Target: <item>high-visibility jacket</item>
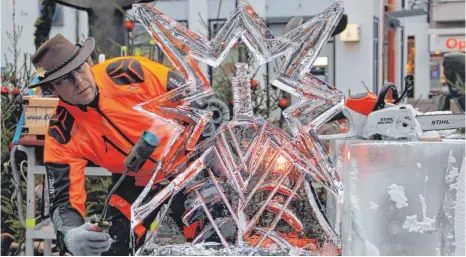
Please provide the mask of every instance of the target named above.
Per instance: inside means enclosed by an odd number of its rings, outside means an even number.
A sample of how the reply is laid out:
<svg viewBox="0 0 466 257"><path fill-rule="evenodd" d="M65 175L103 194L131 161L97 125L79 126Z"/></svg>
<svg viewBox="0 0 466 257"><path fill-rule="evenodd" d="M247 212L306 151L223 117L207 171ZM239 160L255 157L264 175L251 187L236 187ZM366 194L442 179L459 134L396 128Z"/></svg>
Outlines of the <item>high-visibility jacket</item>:
<svg viewBox="0 0 466 257"><path fill-rule="evenodd" d="M51 211L54 223L60 225L64 231L68 227L74 227L82 224L85 211L86 198L84 169L89 161L102 167L113 173L123 173L126 169L124 165L124 160L140 137L144 130L149 130L158 136L160 144L139 172L130 172L128 176L135 177L135 186L145 186L153 174L157 162L161 161L162 153L168 148L167 144L175 135L174 125L162 119L157 119L152 116L133 109L134 106L153 99L180 85L185 83L184 79L166 67L142 57L121 57L108 60L91 68L92 73L98 89L97 97L91 105L81 106L72 105L60 99L45 139L44 160L46 167L50 194L53 200ZM158 172L155 183L162 181L171 171ZM177 160L184 161L183 151L175 143L176 154L181 156Z"/></svg>

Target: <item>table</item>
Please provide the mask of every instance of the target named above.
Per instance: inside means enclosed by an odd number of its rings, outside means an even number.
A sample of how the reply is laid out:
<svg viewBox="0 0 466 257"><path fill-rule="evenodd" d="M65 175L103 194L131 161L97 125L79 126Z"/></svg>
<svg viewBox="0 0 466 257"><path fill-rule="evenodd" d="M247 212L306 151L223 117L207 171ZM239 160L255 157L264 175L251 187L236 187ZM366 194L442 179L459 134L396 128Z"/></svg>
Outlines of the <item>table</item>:
<svg viewBox="0 0 466 257"><path fill-rule="evenodd" d="M446 140L438 142L347 140L340 143L338 151L340 165L337 161L337 168L343 176L344 197L342 215L342 247L344 256L358 255L383 256L428 256L439 255L444 256L457 255L464 247L464 239L461 244L455 242L456 236L464 232L464 205L455 205L456 200L465 197L457 194L458 184L466 182L458 180L459 175L464 172L465 145L463 140ZM463 221L454 223L456 218ZM463 229L456 227L462 224Z"/></svg>
<svg viewBox="0 0 466 257"><path fill-rule="evenodd" d="M34 175L38 174L41 175L46 175L46 170L44 165L37 165L35 147L43 145L43 143L37 142L30 144L32 142L23 142L19 141L18 150L25 152L27 156L27 195L26 226L26 239L25 244L27 256L34 256L34 239L44 239L44 256L51 256L51 250L52 240L56 238L52 222L37 229L36 230L35 217L35 179ZM111 174L108 170L98 167L85 167L85 176L110 176ZM45 210L46 215L49 211L48 208L49 204L48 190L44 191ZM47 180L45 180L45 186L47 189Z"/></svg>

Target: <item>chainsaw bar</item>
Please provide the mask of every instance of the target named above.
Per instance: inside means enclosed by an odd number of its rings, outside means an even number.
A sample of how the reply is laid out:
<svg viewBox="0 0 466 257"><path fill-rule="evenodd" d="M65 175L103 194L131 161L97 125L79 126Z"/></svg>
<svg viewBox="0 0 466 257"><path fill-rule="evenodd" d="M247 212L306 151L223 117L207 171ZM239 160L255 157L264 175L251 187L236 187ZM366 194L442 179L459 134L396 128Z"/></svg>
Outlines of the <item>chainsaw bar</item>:
<svg viewBox="0 0 466 257"><path fill-rule="evenodd" d="M451 112L433 112L431 113L426 113L422 115L416 115L416 119L419 123L423 131L444 130L448 130L465 128L465 113L452 114Z"/></svg>

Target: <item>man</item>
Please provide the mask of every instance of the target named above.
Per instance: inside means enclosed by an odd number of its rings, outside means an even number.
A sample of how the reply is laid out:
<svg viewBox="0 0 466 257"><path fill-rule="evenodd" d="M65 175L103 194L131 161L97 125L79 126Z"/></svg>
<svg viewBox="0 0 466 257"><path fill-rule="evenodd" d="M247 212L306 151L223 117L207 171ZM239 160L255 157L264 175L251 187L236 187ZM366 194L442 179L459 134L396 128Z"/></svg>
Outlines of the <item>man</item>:
<svg viewBox="0 0 466 257"><path fill-rule="evenodd" d="M443 64L443 69L447 86L448 87L449 95L448 100L453 99L456 103L460 111L464 113L465 109L465 66L466 54L463 52L453 52L451 53L445 54ZM450 110L450 108L447 109Z"/></svg>
<svg viewBox="0 0 466 257"><path fill-rule="evenodd" d="M160 119L156 119L133 109L136 105L153 99L180 85L185 84L184 80L166 67L142 57L122 57L111 59L91 67L87 61L94 47L94 39L88 38L83 45L74 45L59 34L43 44L31 58L40 81L31 87L39 86L57 95L60 99L45 139L44 160L47 172L50 195L53 200L51 212L61 253L69 252L75 255L128 255L130 236L130 207L149 180L168 143L174 136L173 125ZM84 219L86 198L84 168L90 161L112 172L112 182L116 183L126 169L123 162L145 129L152 132L160 139L160 145L139 172L130 172L111 198L107 216L112 224L108 234L96 230L93 224L85 223ZM137 247L143 243L147 229L155 217L156 211L135 229ZM183 201L175 201L172 212L181 216L184 210ZM162 182L170 172L158 173L155 184ZM174 217L180 228L182 224L180 217Z"/></svg>

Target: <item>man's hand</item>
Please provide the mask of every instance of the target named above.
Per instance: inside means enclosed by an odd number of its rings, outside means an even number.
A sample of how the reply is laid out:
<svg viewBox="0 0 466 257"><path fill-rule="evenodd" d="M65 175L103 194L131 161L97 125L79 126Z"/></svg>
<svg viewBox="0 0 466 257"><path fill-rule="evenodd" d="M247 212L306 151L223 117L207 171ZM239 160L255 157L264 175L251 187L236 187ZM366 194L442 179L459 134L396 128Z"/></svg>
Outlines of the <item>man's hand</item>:
<svg viewBox="0 0 466 257"><path fill-rule="evenodd" d="M104 252L108 251L113 241L107 233L102 232L98 232L92 228L96 225L89 223L85 223L79 227L69 230L65 235L65 243L68 250L74 255L83 256L87 256L91 255L96 256L100 255Z"/></svg>

